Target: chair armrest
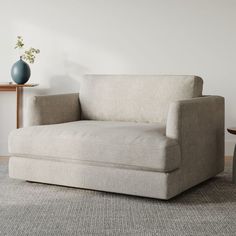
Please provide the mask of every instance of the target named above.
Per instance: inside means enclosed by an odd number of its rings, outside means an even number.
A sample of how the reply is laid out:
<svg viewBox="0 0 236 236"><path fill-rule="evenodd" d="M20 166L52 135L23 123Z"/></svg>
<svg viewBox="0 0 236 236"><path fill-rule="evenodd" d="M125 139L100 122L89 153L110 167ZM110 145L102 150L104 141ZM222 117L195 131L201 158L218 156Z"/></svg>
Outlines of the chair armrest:
<svg viewBox="0 0 236 236"><path fill-rule="evenodd" d="M69 122L76 121L80 119L80 112L79 93L74 93L72 94L49 95L45 96L34 96L29 99L29 117L28 124L31 126L36 125L40 125L53 124Z"/></svg>
<svg viewBox="0 0 236 236"><path fill-rule="evenodd" d="M181 168L183 168L183 189L185 189L193 183L197 183L215 175L224 170L224 98L219 96L202 96L204 97L195 98L188 100L179 101L175 102L170 105L167 120L166 136L178 140L181 152Z"/></svg>

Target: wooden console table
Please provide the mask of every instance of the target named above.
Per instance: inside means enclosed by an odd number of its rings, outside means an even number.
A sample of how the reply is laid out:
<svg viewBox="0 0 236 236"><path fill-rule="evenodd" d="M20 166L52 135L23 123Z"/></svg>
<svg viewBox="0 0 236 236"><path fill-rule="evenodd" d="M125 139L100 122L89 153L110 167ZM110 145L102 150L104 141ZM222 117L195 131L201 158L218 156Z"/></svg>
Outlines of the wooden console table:
<svg viewBox="0 0 236 236"><path fill-rule="evenodd" d="M7 83L5 84L0 84L0 92L7 92L11 91L16 92L16 128L19 128L21 126L22 110L23 92L23 88L28 87L34 87L39 85L37 84L21 84L23 85L11 83Z"/></svg>

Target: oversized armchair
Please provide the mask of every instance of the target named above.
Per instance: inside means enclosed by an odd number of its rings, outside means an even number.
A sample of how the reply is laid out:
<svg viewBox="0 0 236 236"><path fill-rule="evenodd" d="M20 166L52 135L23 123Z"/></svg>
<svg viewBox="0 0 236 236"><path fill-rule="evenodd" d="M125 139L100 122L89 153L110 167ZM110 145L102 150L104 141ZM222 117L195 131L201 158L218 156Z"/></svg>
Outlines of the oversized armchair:
<svg viewBox="0 0 236 236"><path fill-rule="evenodd" d="M30 127L14 130L9 137L9 151L11 155L9 163L9 173L10 177L24 180L120 193L163 199L169 199L191 187L208 179L223 171L224 167L224 98L219 96L202 96L203 80L196 76L140 75L87 75L83 80L78 94L68 94L45 96L34 96L30 102Z"/></svg>

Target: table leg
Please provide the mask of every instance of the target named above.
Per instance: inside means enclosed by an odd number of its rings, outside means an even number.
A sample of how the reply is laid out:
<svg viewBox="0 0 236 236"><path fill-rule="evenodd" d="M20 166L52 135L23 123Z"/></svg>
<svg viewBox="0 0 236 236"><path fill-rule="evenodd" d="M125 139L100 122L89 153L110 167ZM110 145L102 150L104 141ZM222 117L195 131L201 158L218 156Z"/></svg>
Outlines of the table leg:
<svg viewBox="0 0 236 236"><path fill-rule="evenodd" d="M233 164L233 169L232 180L235 185L236 183L236 144L234 149Z"/></svg>
<svg viewBox="0 0 236 236"><path fill-rule="evenodd" d="M16 87L16 127L17 129L21 127L22 123L21 125L22 117L22 100L23 88L21 87Z"/></svg>

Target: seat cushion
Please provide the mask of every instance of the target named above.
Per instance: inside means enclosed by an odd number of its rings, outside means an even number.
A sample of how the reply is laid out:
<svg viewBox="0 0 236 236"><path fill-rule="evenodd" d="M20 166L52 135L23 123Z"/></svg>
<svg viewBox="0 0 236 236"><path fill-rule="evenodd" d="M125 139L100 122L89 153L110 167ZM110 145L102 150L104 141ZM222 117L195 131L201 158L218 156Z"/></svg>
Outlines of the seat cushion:
<svg viewBox="0 0 236 236"><path fill-rule="evenodd" d="M66 161L84 163L94 165L107 165L122 168L129 168L167 172L177 169L180 164L180 151L178 143L174 140L170 139L165 136L165 126L155 123L116 122L106 121L77 121L67 123L28 127L15 130L9 135L9 151L12 155L17 156L33 158L42 158L59 161Z"/></svg>

